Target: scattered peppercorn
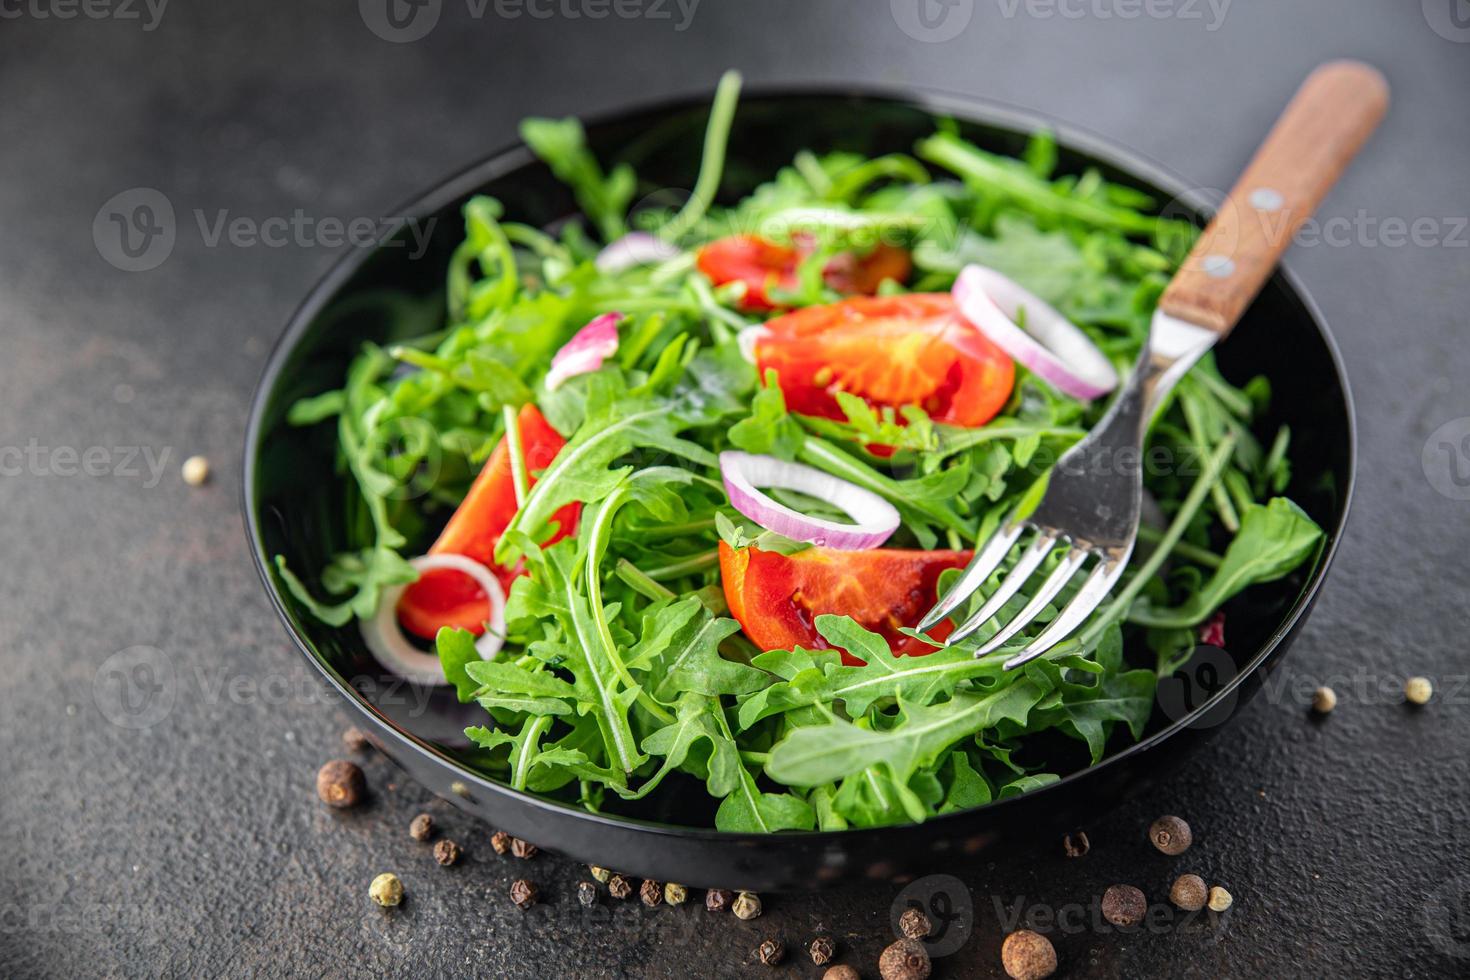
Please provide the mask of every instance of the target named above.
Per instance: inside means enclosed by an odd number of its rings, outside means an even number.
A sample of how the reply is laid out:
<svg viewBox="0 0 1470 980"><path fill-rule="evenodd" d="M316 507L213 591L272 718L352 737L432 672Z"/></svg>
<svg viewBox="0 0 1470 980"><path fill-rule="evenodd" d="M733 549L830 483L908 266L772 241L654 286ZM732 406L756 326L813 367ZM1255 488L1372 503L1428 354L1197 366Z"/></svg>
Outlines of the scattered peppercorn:
<svg viewBox="0 0 1470 980"><path fill-rule="evenodd" d="M1427 678L1419 676L1409 678L1406 682L1404 688L1406 699L1411 703L1417 705L1424 705L1432 698L1433 690L1431 681Z"/></svg>
<svg viewBox="0 0 1470 980"><path fill-rule="evenodd" d="M594 879L598 882L603 883L607 883L612 873L607 869L595 866L589 866L589 870Z"/></svg>
<svg viewBox="0 0 1470 980"><path fill-rule="evenodd" d="M813 939L809 947L809 954L814 964L820 966L829 963L835 955L836 947L834 940L828 936L822 935Z"/></svg>
<svg viewBox="0 0 1470 980"><path fill-rule="evenodd" d="M1188 824L1177 816L1167 815L1159 818L1149 828L1149 838L1156 848L1164 854L1175 856L1181 854L1192 845L1192 833Z"/></svg>
<svg viewBox="0 0 1470 980"><path fill-rule="evenodd" d="M661 883L650 879L645 879L640 886L640 899L647 908L655 908L663 902L663 888Z"/></svg>
<svg viewBox="0 0 1470 980"><path fill-rule="evenodd" d="M761 963L770 966L778 965L784 958L785 954L784 944L778 939L771 938L762 942L757 950L757 955Z"/></svg>
<svg viewBox="0 0 1470 980"><path fill-rule="evenodd" d="M1233 905L1233 896L1224 888L1220 886L1212 886L1209 890L1207 900L1208 907L1213 911L1219 913L1227 911Z"/></svg>
<svg viewBox="0 0 1470 980"><path fill-rule="evenodd" d="M369 893L372 900L381 907L393 907L401 904L404 894L404 889L400 880L392 873L382 873L373 879L370 885Z"/></svg>
<svg viewBox="0 0 1470 980"><path fill-rule="evenodd" d="M510 848L512 855L518 858L528 860L535 857L538 852L538 848L533 844L518 838L512 838Z"/></svg>
<svg viewBox="0 0 1470 980"><path fill-rule="evenodd" d="M578 883L576 892L578 901L582 906L590 908L597 903L598 897L598 892L597 885L591 881L583 880Z"/></svg>
<svg viewBox="0 0 1470 980"><path fill-rule="evenodd" d="M182 465L182 477L189 486L200 486L208 480L210 473L210 465L208 459L201 455L195 455L186 459Z"/></svg>
<svg viewBox="0 0 1470 980"><path fill-rule="evenodd" d="M460 858L463 850L452 840L445 838L435 843L433 850L433 856L440 866L449 866L455 864Z"/></svg>
<svg viewBox="0 0 1470 980"><path fill-rule="evenodd" d="M928 936L932 928L932 924L921 908L911 906L902 913L899 920L899 929L904 938L915 939L922 939Z"/></svg>
<svg viewBox="0 0 1470 980"><path fill-rule="evenodd" d="M1129 928L1141 924L1147 913L1147 900L1142 891L1132 885L1112 885L1105 891L1101 904L1102 915L1109 923L1121 928Z"/></svg>
<svg viewBox="0 0 1470 980"><path fill-rule="evenodd" d="M331 760L322 766L317 774L316 787L318 795L322 801L333 807L346 808L357 805L365 796L365 778L360 768L352 762L344 760Z"/></svg>
<svg viewBox="0 0 1470 980"><path fill-rule="evenodd" d="M434 833L434 823L432 817L426 813L420 813L411 820L409 831L411 838L418 841L427 841Z"/></svg>
<svg viewBox="0 0 1470 980"><path fill-rule="evenodd" d="M856 969L849 965L844 964L831 967L823 973L822 980L861 980L860 975Z"/></svg>
<svg viewBox="0 0 1470 980"><path fill-rule="evenodd" d="M761 900L757 894L750 892L740 891L734 900L731 909L736 917L742 920L751 920L761 915L762 911Z"/></svg>
<svg viewBox="0 0 1470 980"><path fill-rule="evenodd" d="M535 904L538 898L538 889L534 883L525 879L519 879L513 882L510 891L510 899L518 908L525 910Z"/></svg>
<svg viewBox="0 0 1470 980"><path fill-rule="evenodd" d="M490 841L493 850L499 855L505 855L510 849L512 839L509 834L503 831L495 831L492 835Z"/></svg>
<svg viewBox="0 0 1470 980"><path fill-rule="evenodd" d="M1074 833L1065 835L1063 841L1064 854L1069 858L1078 858L1086 855L1090 849L1090 841L1085 832L1079 830Z"/></svg>
<svg viewBox="0 0 1470 980"><path fill-rule="evenodd" d="M1016 980L1040 980L1053 974L1057 967L1057 957L1053 945L1046 937L1029 930L1019 930L1008 935L1002 944L1002 963L1007 975Z"/></svg>
<svg viewBox="0 0 1470 980"><path fill-rule="evenodd" d="M706 894L706 911L718 913L728 911L734 899L732 891L721 889L709 889Z"/></svg>
<svg viewBox="0 0 1470 980"><path fill-rule="evenodd" d="M1188 911L1198 911L1206 905L1208 891L1205 882L1198 875L1190 874L1183 874L1175 881L1170 892L1170 900L1179 908Z"/></svg>
<svg viewBox="0 0 1470 980"><path fill-rule="evenodd" d="M1336 707L1337 697L1332 688L1323 686L1316 689L1313 695L1312 704L1313 710L1320 714L1328 714Z"/></svg>
<svg viewBox="0 0 1470 980"><path fill-rule="evenodd" d="M680 884L670 882L665 885L663 897L665 902L671 906L677 906L685 903L688 896L687 888Z"/></svg>
<svg viewBox="0 0 1470 980"><path fill-rule="evenodd" d="M614 873L610 875L607 883L610 895L618 900L625 900L632 894L633 888L630 880L623 875Z"/></svg>
<svg viewBox="0 0 1470 980"><path fill-rule="evenodd" d="M881 954L879 962L879 972L883 980L925 980L931 973L931 964L929 955L923 944L911 939L900 939L886 948Z"/></svg>
<svg viewBox="0 0 1470 980"><path fill-rule="evenodd" d="M343 732L342 739L348 749L355 752L367 751L372 747L371 743L364 732L355 727L351 727Z"/></svg>

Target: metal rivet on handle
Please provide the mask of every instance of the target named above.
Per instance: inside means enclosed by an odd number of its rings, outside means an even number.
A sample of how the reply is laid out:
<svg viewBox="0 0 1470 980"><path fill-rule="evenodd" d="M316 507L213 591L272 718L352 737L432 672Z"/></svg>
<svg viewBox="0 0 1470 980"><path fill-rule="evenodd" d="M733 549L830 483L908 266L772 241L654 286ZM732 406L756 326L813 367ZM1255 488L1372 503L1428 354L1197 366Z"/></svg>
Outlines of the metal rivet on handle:
<svg viewBox="0 0 1470 980"><path fill-rule="evenodd" d="M1207 275L1216 278L1225 278L1231 275L1235 270L1235 264L1233 260L1223 255L1214 254L1203 257L1202 266Z"/></svg>
<svg viewBox="0 0 1470 980"><path fill-rule="evenodd" d="M1273 188L1267 187L1262 187L1253 191L1249 198L1249 202L1253 208L1263 211L1272 212L1280 209L1284 203L1284 199L1281 193Z"/></svg>

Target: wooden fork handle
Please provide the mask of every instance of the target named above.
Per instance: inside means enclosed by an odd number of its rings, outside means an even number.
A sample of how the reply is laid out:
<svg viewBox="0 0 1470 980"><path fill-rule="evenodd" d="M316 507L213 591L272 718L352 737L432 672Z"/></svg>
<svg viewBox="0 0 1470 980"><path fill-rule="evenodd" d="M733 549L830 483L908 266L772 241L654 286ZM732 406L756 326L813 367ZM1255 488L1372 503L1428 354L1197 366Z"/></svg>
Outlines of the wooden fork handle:
<svg viewBox="0 0 1470 980"><path fill-rule="evenodd" d="M1377 70L1358 61L1335 61L1317 68L1304 82L1160 298L1159 310L1224 335L1234 327L1265 283L1300 225L1310 216L1382 119L1389 103L1388 84Z"/></svg>

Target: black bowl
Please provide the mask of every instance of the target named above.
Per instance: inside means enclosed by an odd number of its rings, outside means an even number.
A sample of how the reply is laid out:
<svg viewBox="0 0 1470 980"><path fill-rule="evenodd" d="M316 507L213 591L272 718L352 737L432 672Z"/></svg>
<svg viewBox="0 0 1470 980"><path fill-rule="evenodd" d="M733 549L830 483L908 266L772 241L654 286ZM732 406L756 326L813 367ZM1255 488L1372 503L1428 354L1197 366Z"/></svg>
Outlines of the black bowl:
<svg viewBox="0 0 1470 980"><path fill-rule="evenodd" d="M1350 396L1337 352L1311 301L1285 272L1276 275L1217 355L1232 381L1264 373L1275 391L1267 426L1291 425L1295 474L1288 492L1327 532L1315 560L1284 581L1250 590L1229 605L1230 652L1203 647L1180 674L1163 680L1150 729L1138 744L1117 744L1101 764L1074 772L1048 788L908 827L769 835L731 834L677 824L695 819L678 802L633 816L595 815L561 802L513 790L462 765L463 727L483 719L478 706L460 706L445 689L414 688L383 672L366 652L354 625L338 630L319 623L281 587L271 560L279 552L309 582L345 540L342 514L349 488L334 467L334 427L292 428L284 419L294 400L340 386L347 364L365 338L384 342L408 309L422 313L426 332L443 316L442 287L448 256L462 235L461 206L474 193L492 193L516 219L544 226L575 212L570 193L521 145L476 164L399 212L431 235L422 255L401 240L346 255L302 303L270 357L250 413L244 470L246 525L264 584L298 647L356 712L383 750L423 785L498 828L582 860L645 877L697 886L776 890L813 888L856 877L899 879L980 855L1005 838L1078 821L1163 777L1176 761L1233 716L1283 654L1310 610L1342 531L1353 484L1355 440ZM1042 122L995 106L949 97L847 89L746 95L739 109L724 191L742 195L803 149L849 149L867 154L909 149L939 115L957 119L965 136L996 152L1017 153ZM621 113L586 125L590 144L604 162L626 158L653 187L689 187L696 172L708 103L702 98ZM1058 129L1063 171L1098 167L1107 178L1139 188L1198 217L1180 181L1089 136Z"/></svg>

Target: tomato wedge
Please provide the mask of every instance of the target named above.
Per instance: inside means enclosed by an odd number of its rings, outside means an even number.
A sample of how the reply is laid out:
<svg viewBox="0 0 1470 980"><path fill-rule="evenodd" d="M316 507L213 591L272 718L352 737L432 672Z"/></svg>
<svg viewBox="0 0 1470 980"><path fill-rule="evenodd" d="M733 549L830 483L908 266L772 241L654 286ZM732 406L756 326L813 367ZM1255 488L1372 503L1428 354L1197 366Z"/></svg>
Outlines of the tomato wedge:
<svg viewBox="0 0 1470 980"><path fill-rule="evenodd" d="M738 281L748 285L741 307L748 312L769 311L781 308L768 292L772 287L790 291L798 286L797 268L808 249L780 245L752 235L735 235L717 240L701 248L697 256L697 267L717 285ZM873 294L885 278L901 283L908 277L912 267L908 252L901 248L880 243L864 256L843 253L830 260L824 270L824 279L831 288L845 295Z"/></svg>
<svg viewBox="0 0 1470 980"><path fill-rule="evenodd" d="M503 438L476 478L466 496L429 550L430 554L449 553L467 556L488 566L508 593L513 580L525 570L519 565L508 569L494 564L493 553L501 535L518 509L508 444ZM433 639L441 626L461 627L479 636L484 630L489 598L470 577L452 569L429 570L405 590L397 606L398 619L406 630L425 639ZM526 404L519 413L517 422L530 483L535 484L534 472L547 468L566 442L534 404ZM553 541L574 533L580 515L581 503L571 503L553 515L559 526Z"/></svg>
<svg viewBox="0 0 1470 980"><path fill-rule="evenodd" d="M746 635L764 650L802 648L823 650L831 647L815 628L815 618L822 614L847 614L867 629L884 636L897 655L916 656L934 652L934 647L898 631L900 626L914 627L937 599L937 582L944 569L964 567L973 555L968 551L931 551L888 549L850 551L813 547L788 555L748 547L736 550L722 542L719 549L723 588L731 613L741 624ZM936 639L944 639L953 628L947 620L932 632ZM843 651L843 663L856 666L863 662Z"/></svg>
<svg viewBox="0 0 1470 980"><path fill-rule="evenodd" d="M886 297L857 297L829 305L803 308L768 321L754 351L759 372L776 371L788 408L796 412L840 420L845 418L835 396L841 390L857 395L876 407L918 405L936 421L964 427L979 427L995 416L1010 398L1016 371L1012 359L960 316L948 294L911 294Z"/></svg>

